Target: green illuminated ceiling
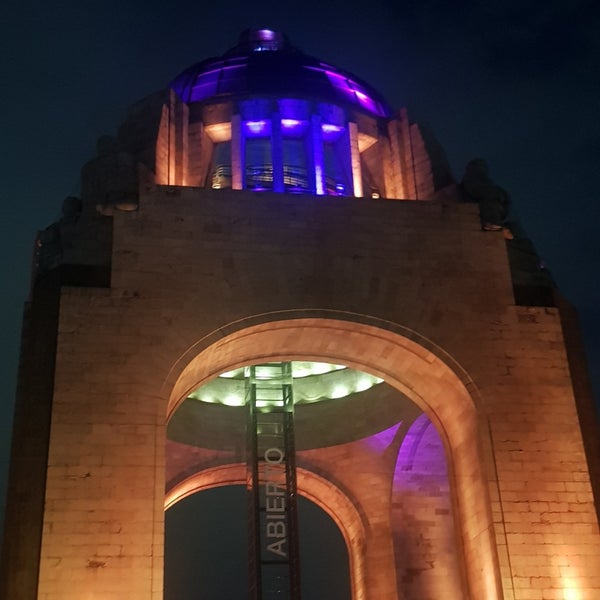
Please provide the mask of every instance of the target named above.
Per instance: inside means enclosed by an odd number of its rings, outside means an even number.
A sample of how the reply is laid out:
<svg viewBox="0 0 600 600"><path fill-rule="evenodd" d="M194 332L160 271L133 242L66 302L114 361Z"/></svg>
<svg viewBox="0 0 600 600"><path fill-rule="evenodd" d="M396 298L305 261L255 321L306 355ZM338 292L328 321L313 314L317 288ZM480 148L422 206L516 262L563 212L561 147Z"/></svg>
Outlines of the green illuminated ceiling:
<svg viewBox="0 0 600 600"><path fill-rule="evenodd" d="M383 381L375 376L339 365L317 362L292 361L292 373L294 385L294 404L306 404L341 398L367 390ZM229 406L243 406L245 402L247 367L224 373L192 392L188 398L203 402L221 404Z"/></svg>

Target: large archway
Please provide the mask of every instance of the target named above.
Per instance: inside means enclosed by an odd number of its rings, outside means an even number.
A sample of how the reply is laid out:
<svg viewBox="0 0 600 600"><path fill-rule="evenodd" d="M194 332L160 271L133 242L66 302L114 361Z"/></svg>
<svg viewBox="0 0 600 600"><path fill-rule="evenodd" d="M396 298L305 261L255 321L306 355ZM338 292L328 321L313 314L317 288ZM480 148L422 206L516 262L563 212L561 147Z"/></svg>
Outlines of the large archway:
<svg viewBox="0 0 600 600"><path fill-rule="evenodd" d="M502 597L488 486L496 487L495 481L486 475L494 470L485 460L489 446L484 414L477 406L476 390L467 376L447 354L413 332L391 323L376 320L360 315L319 311L304 311L263 315L228 325L194 345L173 367L167 385L170 391L168 414L171 415L190 391L224 371L246 365L276 360L296 360L307 359L341 363L379 376L421 408L435 425L446 448L459 534L463 544L468 592L471 598L497 599ZM353 569L362 563L362 557L350 547L353 581L371 581L379 567L367 557L364 564L364 575Z"/></svg>
<svg viewBox="0 0 600 600"><path fill-rule="evenodd" d="M347 496L334 485L315 474L303 469L298 469L298 492L329 515L339 529L345 541L349 556L350 578L350 586L353 600L364 600L368 597L366 593L365 564L365 524L359 512ZM246 484L246 466L242 464L232 464L205 470L190 477L171 489L167 494L165 500L165 511L178 502L192 495L206 490L224 486Z"/></svg>
<svg viewBox="0 0 600 600"><path fill-rule="evenodd" d="M244 482L239 485L230 485L208 488L188 496L165 511L165 561L164 600L220 600L232 598L246 598L248 593L247 496L246 486ZM311 535L302 535L299 541L299 558L302 569L302 597L308 599L351 600L349 557L346 541L337 525L326 512L302 494L298 499L298 510L301 528L311 531Z"/></svg>

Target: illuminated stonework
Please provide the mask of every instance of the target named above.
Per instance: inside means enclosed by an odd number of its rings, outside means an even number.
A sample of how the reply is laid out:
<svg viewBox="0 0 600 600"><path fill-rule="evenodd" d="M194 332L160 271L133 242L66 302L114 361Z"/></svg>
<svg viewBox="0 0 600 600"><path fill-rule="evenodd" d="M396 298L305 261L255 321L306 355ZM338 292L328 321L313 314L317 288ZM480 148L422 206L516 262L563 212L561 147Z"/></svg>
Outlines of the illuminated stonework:
<svg viewBox="0 0 600 600"><path fill-rule="evenodd" d="M355 76L292 49L284 35L268 30L248 31L232 51L189 68L167 88L134 105L115 137L99 139L97 156L83 166L81 199L67 199L61 219L38 236L31 294L25 313L0 582L0 598L30 600L163 600L164 511L180 499L212 487L246 483L246 409L239 385L246 366L294 362L297 403L293 403L298 492L325 510L342 532L348 551L352 600L589 600L600 597L600 537L598 530L600 451L575 314L550 282L540 290L539 279L523 277L509 260L514 247L501 234L482 230L478 206L466 201L431 142L403 110L392 112L378 93Z"/></svg>
<svg viewBox="0 0 600 600"><path fill-rule="evenodd" d="M311 403L331 399L339 399L355 393L365 391L383 381L381 378L347 368L341 365L331 365L325 363L292 361L294 384L294 404ZM224 404L230 406L243 406L245 402L245 385L246 369L242 368L220 374L218 378L214 379L190 393L189 397L203 402Z"/></svg>
<svg viewBox="0 0 600 600"><path fill-rule="evenodd" d="M269 30L251 30L241 35L239 44L219 58L209 59L187 69L172 82L170 100L162 114L156 168L159 183L205 187L216 189L243 189L295 194L426 199L434 192L431 167L418 126L408 123L405 111L395 116L377 91L351 74L307 55L292 47L283 35Z"/></svg>

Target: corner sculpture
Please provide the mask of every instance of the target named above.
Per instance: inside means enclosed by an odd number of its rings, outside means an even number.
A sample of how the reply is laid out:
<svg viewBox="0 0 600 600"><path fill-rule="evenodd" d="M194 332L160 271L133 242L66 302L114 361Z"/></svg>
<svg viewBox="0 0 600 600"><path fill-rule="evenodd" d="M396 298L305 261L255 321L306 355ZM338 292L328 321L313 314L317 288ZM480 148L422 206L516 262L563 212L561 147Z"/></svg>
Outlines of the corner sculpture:
<svg viewBox="0 0 600 600"><path fill-rule="evenodd" d="M489 173L489 169L486 161L480 158L471 160L467 165L461 184L463 190L472 201L479 202L482 231L500 231L504 229L506 220L509 212L510 200L509 194L501 187L494 183Z"/></svg>

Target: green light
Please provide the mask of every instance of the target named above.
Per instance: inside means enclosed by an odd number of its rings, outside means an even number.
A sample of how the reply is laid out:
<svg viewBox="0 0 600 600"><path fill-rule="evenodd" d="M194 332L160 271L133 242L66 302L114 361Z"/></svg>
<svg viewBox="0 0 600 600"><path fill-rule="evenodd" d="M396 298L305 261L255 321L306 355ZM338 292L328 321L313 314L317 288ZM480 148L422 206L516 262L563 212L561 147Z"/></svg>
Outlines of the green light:
<svg viewBox="0 0 600 600"><path fill-rule="evenodd" d="M355 389L356 392L364 391L371 388L374 384L375 383L372 378L367 377L365 376L357 381Z"/></svg>
<svg viewBox="0 0 600 600"><path fill-rule="evenodd" d="M242 368L243 369L238 369L226 372L223 373L219 375L219 377L226 378L236 378L243 377L244 375L244 369Z"/></svg>
<svg viewBox="0 0 600 600"><path fill-rule="evenodd" d="M239 395L235 394L230 394L223 398L222 403L228 406L243 406L245 403L244 398Z"/></svg>
<svg viewBox="0 0 600 600"><path fill-rule="evenodd" d="M294 404L306 404L345 397L353 394L363 392L382 382L381 378L337 364L308 361L293 361L292 366L292 375L294 383ZM244 383L249 367L244 367L225 372L191 393L189 397L203 402L223 404L228 406L237 407L245 405L245 392ZM272 380L272 368L266 363L255 375L256 381L261 381L262 397L258 399L257 407L267 409L275 405L276 399L269 390L276 382Z"/></svg>
<svg viewBox="0 0 600 600"><path fill-rule="evenodd" d="M351 393L348 387L343 385L338 385L333 388L334 389L330 392L329 397L335 399L344 397L350 394Z"/></svg>

